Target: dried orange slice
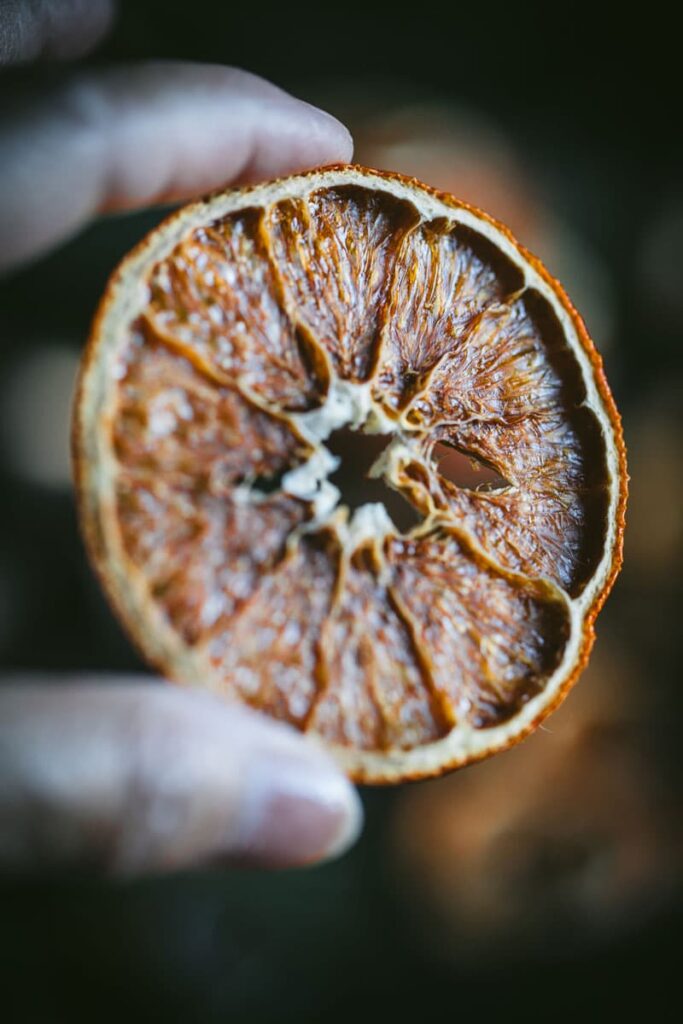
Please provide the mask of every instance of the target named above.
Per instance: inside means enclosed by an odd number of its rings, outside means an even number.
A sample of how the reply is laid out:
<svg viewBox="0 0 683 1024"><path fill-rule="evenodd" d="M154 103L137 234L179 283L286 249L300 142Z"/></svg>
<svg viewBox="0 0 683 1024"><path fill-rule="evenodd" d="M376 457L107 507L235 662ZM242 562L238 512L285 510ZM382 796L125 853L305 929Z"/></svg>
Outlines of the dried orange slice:
<svg viewBox="0 0 683 1024"><path fill-rule="evenodd" d="M620 565L626 483L625 456L619 420L592 342L559 285L501 226L483 213L408 178L341 165L222 193L185 207L152 232L117 268L101 304L83 364L76 409L74 445L81 516L90 553L114 607L149 661L175 680L216 690L292 724L328 744L352 778L385 783L436 774L503 749L533 729L562 698L585 664L593 639L593 622ZM418 520L401 530L382 503L366 502L351 513L331 480L338 463L329 446L340 431L377 454L369 475ZM483 468L482 484L443 468L463 456Z"/></svg>

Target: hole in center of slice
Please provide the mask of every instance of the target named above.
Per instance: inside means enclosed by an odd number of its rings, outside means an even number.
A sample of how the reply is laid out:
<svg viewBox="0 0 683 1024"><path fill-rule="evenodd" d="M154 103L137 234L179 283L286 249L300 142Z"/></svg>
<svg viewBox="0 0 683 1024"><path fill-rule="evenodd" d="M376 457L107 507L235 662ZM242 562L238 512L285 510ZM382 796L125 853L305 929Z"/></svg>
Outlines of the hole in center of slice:
<svg viewBox="0 0 683 1024"><path fill-rule="evenodd" d="M383 505L396 527L404 533L420 522L421 518L417 510L399 493L391 489L383 480L367 477L370 469L390 442L389 435L367 434L347 427L334 431L325 442L326 447L341 463L328 480L340 490L340 503L347 506L351 514L357 509L367 504L378 503Z"/></svg>

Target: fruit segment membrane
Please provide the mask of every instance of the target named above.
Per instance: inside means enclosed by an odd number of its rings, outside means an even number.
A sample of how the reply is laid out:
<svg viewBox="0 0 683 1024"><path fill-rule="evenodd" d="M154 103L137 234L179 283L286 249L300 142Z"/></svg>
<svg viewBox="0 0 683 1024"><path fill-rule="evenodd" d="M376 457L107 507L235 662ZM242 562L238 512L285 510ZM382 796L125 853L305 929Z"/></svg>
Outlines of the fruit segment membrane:
<svg viewBox="0 0 683 1024"><path fill-rule="evenodd" d="M160 622L192 653L193 663L214 688L307 731L340 750L385 760L442 743L460 729L464 755L487 742L471 738L510 723L578 653L582 601L605 558L611 503L605 430L588 397L586 371L549 296L494 239L446 210L421 209L406 195L342 181L248 203L218 216L198 217L144 273L143 297L117 340L106 433L111 453L113 510L126 569ZM414 509L416 525L402 533L384 506L370 502L350 512L330 478L339 464L324 443L338 430L383 435L384 447L369 472ZM467 483L448 476L444 451L467 457L474 468Z"/></svg>

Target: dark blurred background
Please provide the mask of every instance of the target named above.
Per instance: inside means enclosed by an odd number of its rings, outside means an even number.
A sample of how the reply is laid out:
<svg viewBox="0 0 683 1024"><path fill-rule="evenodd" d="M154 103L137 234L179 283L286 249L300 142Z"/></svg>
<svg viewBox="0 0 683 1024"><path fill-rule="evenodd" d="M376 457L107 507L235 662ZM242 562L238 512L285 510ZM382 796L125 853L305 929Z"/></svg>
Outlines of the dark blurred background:
<svg viewBox="0 0 683 1024"><path fill-rule="evenodd" d="M163 57L232 63L256 72L344 117L354 133L360 162L412 173L498 215L563 280L605 356L609 379L624 417L632 480L625 569L599 622L596 652L585 678L561 710L519 749L444 780L364 794L368 826L356 849L338 863L299 873L262 874L211 872L117 886L77 879L3 885L0 891L0 1003L11 1022L142 1020L214 1021L425 1020L435 1016L614 1014L672 999L677 987L682 894L681 817L680 557L682 544L681 405L683 314L683 151L679 44L674 27L657 5L600 18L599 5L457 4L448 5L265 4L130 2L91 63ZM155 212L99 222L56 253L0 282L0 662L10 668L123 670L142 667L99 596L78 537L68 465L68 413L74 372L92 313L112 266L160 216Z"/></svg>

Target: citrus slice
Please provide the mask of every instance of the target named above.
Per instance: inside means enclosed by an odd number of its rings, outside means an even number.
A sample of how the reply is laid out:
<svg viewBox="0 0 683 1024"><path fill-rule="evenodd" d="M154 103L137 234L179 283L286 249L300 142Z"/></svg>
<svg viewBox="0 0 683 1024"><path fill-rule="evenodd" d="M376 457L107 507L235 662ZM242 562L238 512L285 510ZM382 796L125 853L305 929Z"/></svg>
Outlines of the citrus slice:
<svg viewBox="0 0 683 1024"><path fill-rule="evenodd" d="M557 705L584 666L593 640L593 622L620 566L626 484L625 456L619 420L592 342L560 286L497 222L463 203L398 175L339 165L248 188L235 188L185 207L152 232L119 266L102 301L85 356L76 405L74 447L82 523L91 556L119 617L150 662L176 681L212 689L290 723L325 743L357 781L388 782L433 775L501 750L527 734ZM382 488L387 501L346 503L336 484L340 438L347 479L366 453L374 453L368 488ZM398 506L414 516L411 525L399 524Z"/></svg>

